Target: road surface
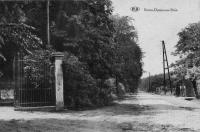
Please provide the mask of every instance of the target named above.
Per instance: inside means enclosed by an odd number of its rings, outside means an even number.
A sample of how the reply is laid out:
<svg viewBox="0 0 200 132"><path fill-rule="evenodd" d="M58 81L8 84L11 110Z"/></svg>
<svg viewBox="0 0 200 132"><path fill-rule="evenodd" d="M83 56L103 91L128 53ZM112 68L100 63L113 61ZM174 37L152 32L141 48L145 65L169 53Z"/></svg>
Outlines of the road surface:
<svg viewBox="0 0 200 132"><path fill-rule="evenodd" d="M14 111L12 107L0 107L0 132L200 132L200 101L196 100L192 101L187 101L182 98L173 97L169 96L163 96L142 92L137 93L139 94L132 95L128 95L126 99L118 101L116 101L114 105L96 109L95 110L77 111L71 111L67 110L63 112L59 113L51 112L26 112Z"/></svg>

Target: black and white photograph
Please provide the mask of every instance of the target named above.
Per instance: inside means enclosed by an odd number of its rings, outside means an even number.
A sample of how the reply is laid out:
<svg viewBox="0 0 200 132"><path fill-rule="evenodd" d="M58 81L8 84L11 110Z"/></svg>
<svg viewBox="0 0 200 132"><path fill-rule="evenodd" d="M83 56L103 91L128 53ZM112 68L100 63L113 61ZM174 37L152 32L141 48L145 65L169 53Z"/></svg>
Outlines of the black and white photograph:
<svg viewBox="0 0 200 132"><path fill-rule="evenodd" d="M200 0L0 0L0 132L200 132Z"/></svg>

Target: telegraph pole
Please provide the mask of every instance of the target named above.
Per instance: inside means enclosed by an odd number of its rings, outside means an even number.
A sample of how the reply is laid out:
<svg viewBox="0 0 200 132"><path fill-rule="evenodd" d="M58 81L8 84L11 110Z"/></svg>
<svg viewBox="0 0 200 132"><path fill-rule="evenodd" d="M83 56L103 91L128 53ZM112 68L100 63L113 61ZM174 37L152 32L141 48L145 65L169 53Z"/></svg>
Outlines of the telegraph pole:
<svg viewBox="0 0 200 132"><path fill-rule="evenodd" d="M171 79L169 69L168 60L166 50L165 43L166 42L162 41L163 56L163 84L165 92L166 95L166 80L165 76L166 78L166 73L165 73L167 69L168 77L170 85L171 95L173 91L172 92Z"/></svg>

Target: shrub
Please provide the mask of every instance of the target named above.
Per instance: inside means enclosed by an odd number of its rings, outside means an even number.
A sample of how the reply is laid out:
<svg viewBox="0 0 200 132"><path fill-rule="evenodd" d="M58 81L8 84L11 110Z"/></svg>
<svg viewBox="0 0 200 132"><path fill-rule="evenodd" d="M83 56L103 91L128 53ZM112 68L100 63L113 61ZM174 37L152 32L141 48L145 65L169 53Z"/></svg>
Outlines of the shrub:
<svg viewBox="0 0 200 132"><path fill-rule="evenodd" d="M64 91L65 105L69 108L78 108L76 109L82 108L100 106L108 104L111 100L111 89L105 84L103 80L99 79L96 79L92 77L88 70L87 65L79 61L77 57L70 55L67 53L65 53L63 69L64 73Z"/></svg>

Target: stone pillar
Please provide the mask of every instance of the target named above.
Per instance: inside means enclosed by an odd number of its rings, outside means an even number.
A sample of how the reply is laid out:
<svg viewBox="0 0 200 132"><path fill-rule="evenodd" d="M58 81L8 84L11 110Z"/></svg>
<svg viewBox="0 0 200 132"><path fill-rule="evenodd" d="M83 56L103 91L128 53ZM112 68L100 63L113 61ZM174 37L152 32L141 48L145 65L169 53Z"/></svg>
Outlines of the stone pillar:
<svg viewBox="0 0 200 132"><path fill-rule="evenodd" d="M63 53L59 52L57 52L53 54L55 61L55 84L56 100L56 110L63 110L64 108L64 98L63 83L63 71L62 67L63 57L64 57Z"/></svg>

